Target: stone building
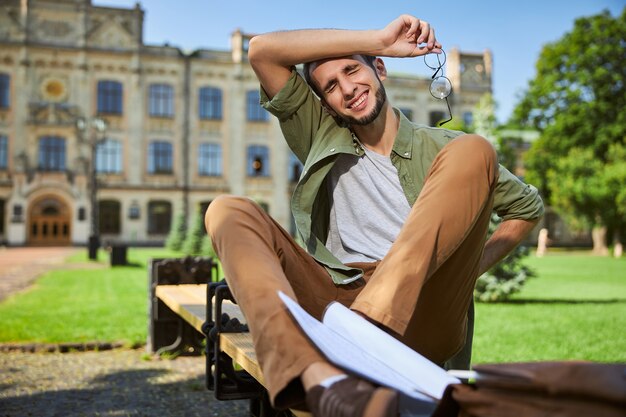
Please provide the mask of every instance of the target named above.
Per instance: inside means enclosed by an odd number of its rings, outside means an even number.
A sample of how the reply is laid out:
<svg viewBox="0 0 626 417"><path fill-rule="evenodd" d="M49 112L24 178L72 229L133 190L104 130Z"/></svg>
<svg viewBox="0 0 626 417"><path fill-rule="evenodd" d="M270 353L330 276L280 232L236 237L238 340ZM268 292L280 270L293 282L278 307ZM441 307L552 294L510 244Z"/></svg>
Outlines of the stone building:
<svg viewBox="0 0 626 417"><path fill-rule="evenodd" d="M139 5L132 9L99 7L86 0L0 0L0 242L11 245L83 245L96 229L103 239L138 245L163 243L176 213L185 212L189 218L206 207L220 193L247 195L262 204L287 230L291 228L289 201L293 183L300 173L300 166L283 141L277 121L259 106L259 85L247 60L246 50L250 35L235 30L229 51L202 49L187 54L172 45L146 45L142 37L144 13ZM453 113L470 121L472 108L483 93L491 91L491 53L467 54L451 49L446 69L455 89L450 101ZM395 104L414 121L431 125L448 115L445 100L434 99L429 93L430 77L392 74L386 83L387 92ZM97 193L92 193L91 179L97 178ZM97 200L97 218L92 210L92 198ZM107 122L104 130L97 129L99 119Z"/></svg>

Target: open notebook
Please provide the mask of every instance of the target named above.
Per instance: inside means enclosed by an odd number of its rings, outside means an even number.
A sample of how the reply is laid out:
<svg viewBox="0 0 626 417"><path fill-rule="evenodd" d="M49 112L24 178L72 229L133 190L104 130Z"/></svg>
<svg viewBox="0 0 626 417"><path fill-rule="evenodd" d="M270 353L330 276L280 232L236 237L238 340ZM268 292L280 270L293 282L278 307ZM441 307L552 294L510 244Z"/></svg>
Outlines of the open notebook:
<svg viewBox="0 0 626 417"><path fill-rule="evenodd" d="M446 387L450 384L460 383L461 381L349 309L337 302L331 303L325 310L322 322L314 318L286 294L279 292L279 296L304 332L328 360L336 366L380 385L390 387L402 393L401 402L406 408L414 410L401 415L430 415L441 398Z"/></svg>

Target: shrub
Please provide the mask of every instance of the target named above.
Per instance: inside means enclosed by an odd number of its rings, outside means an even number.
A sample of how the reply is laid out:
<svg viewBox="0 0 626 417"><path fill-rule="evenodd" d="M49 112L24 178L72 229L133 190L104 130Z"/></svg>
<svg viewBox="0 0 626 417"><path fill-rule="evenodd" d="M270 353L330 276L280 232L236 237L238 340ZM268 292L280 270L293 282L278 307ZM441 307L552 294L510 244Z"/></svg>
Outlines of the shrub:
<svg viewBox="0 0 626 417"><path fill-rule="evenodd" d="M186 238L182 246L182 250L184 254L191 255L199 255L202 253L203 243L204 238L206 234L203 217L198 210L193 217L192 221L188 230Z"/></svg>
<svg viewBox="0 0 626 417"><path fill-rule="evenodd" d="M508 299L511 295L520 291L528 278L535 276L535 272L521 261L528 255L529 251L525 246L518 246L514 251L484 274L479 277L474 292L474 297L477 301L486 302L502 301ZM489 236L493 233L501 220L494 214L491 219L489 230Z"/></svg>
<svg viewBox="0 0 626 417"><path fill-rule="evenodd" d="M185 214L181 211L175 216L174 221L167 238L165 243L165 247L173 251L181 251L185 239L187 228L186 218Z"/></svg>
<svg viewBox="0 0 626 417"><path fill-rule="evenodd" d="M207 233L207 235L205 235L202 242L201 253L204 257L205 256L216 258L216 254L212 245L212 242L210 238Z"/></svg>

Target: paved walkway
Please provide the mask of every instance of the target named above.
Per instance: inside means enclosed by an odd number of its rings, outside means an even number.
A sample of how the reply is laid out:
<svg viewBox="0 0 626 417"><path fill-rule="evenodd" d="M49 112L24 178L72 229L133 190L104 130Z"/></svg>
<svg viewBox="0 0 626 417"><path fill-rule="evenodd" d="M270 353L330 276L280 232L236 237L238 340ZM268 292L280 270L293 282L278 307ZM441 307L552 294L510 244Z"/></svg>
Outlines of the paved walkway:
<svg viewBox="0 0 626 417"><path fill-rule="evenodd" d="M219 402L204 386L205 362L204 357L179 357L173 360L166 360L146 355L143 348L65 353L27 353L16 351L0 352L0 417L44 416L209 416L240 417L249 416L247 401L235 401ZM39 275L49 270L64 267L104 267L95 263L65 264L65 258L85 248L0 248L0 302L11 294L28 288Z"/></svg>
<svg viewBox="0 0 626 417"><path fill-rule="evenodd" d="M61 266L65 263L65 259L77 251L86 249L71 247L30 247L8 248L4 247L0 249L0 301L4 299L9 295L22 290L30 286L39 275L51 269L57 268Z"/></svg>

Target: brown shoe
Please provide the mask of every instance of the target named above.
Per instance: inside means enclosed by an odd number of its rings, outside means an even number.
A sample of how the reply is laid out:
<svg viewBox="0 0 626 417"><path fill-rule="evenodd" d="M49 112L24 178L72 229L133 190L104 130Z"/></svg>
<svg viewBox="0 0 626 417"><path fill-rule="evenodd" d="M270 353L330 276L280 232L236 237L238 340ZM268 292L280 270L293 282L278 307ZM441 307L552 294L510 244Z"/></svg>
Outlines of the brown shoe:
<svg viewBox="0 0 626 417"><path fill-rule="evenodd" d="M307 392L306 401L314 417L396 417L398 413L398 393L388 388L378 388L363 380L353 377L349 377L332 384L328 389L321 386L315 386Z"/></svg>

